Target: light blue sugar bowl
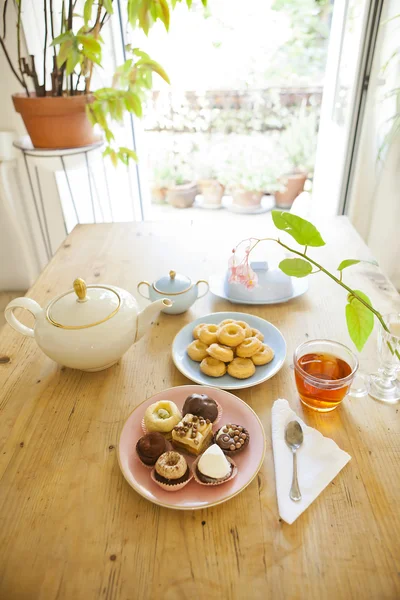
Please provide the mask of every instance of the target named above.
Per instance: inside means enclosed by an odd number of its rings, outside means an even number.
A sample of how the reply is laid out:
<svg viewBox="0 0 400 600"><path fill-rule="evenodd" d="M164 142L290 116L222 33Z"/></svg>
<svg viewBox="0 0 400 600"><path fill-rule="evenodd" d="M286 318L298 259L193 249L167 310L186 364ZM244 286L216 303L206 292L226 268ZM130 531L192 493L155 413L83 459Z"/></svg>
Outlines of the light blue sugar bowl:
<svg viewBox="0 0 400 600"><path fill-rule="evenodd" d="M198 299L206 295L209 290L209 286L208 282L204 280L200 280L195 283L188 277L171 270L168 275L160 278L151 284L147 281L143 281L138 284L137 289L140 295L146 299L152 301L162 298L168 298L173 302L172 306L162 309L162 312L169 314L180 314L186 312L194 303ZM199 296L199 285L203 283L206 287L206 291ZM148 290L148 296L141 292L142 286L147 286Z"/></svg>

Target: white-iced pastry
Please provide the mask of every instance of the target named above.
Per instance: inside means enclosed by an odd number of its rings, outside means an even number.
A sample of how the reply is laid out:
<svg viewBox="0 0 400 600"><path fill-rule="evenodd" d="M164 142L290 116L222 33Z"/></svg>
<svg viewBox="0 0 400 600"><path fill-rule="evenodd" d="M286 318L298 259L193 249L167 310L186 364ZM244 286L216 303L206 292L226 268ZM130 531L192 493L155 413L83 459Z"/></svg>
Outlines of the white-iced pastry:
<svg viewBox="0 0 400 600"><path fill-rule="evenodd" d="M201 474L214 479L222 479L229 475L232 468L231 464L227 459L219 446L215 444L213 444L203 453L198 462L197 467Z"/></svg>

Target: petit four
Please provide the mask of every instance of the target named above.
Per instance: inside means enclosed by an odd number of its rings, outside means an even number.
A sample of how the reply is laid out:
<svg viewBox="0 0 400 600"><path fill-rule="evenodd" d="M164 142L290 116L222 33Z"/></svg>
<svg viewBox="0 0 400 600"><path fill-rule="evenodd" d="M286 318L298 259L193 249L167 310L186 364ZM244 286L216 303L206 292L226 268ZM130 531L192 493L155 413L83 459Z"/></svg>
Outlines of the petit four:
<svg viewBox="0 0 400 600"><path fill-rule="evenodd" d="M158 432L150 432L139 439L136 445L136 451L140 459L145 465L154 466L157 460L167 449L167 443L163 435Z"/></svg>
<svg viewBox="0 0 400 600"><path fill-rule="evenodd" d="M215 444L213 444L196 460L193 466L194 470L194 475L197 482L208 485L217 485L225 482L232 478L236 474L237 470L236 466L231 459L228 459L224 454L219 446Z"/></svg>
<svg viewBox="0 0 400 600"><path fill-rule="evenodd" d="M248 446L250 438L248 430L244 426L233 424L226 424L218 430L214 437L214 441L222 450L226 455L233 456L243 451Z"/></svg>
<svg viewBox="0 0 400 600"><path fill-rule="evenodd" d="M202 453L211 443L213 434L211 420L188 413L187 413L180 422L176 425L172 431L172 442L175 447L181 448L191 454L198 455Z"/></svg>
<svg viewBox="0 0 400 600"><path fill-rule="evenodd" d="M205 394L198 394L194 393L186 398L182 411L182 415L184 416L189 413L205 419L209 419L211 423L215 422L218 416L218 406L216 402L211 398Z"/></svg>
<svg viewBox="0 0 400 600"><path fill-rule="evenodd" d="M152 472L152 477L155 482L165 489L169 489L169 491L174 491L181 488L189 482L191 478L191 471L184 457L176 451L169 451L162 454L158 459Z"/></svg>
<svg viewBox="0 0 400 600"><path fill-rule="evenodd" d="M153 431L157 431L165 435L167 439L171 439L171 432L173 428L181 420L181 414L175 403L167 400L162 400L151 405L146 409L144 417L144 423L148 432Z"/></svg>

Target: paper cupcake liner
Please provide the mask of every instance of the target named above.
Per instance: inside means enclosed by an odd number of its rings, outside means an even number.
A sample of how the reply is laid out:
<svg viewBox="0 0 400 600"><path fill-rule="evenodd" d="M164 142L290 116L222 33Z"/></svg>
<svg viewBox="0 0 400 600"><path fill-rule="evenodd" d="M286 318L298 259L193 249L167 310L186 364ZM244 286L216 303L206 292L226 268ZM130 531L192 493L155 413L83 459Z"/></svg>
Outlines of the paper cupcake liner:
<svg viewBox="0 0 400 600"><path fill-rule="evenodd" d="M238 471L237 466L233 459L227 456L227 460L231 463L233 467L231 475L227 478L219 481L211 482L204 482L199 479L196 473L197 467L198 462L201 456L199 456L192 465L192 470L193 476L196 482L201 485L206 486L214 486L221 485L230 481L237 475Z"/></svg>
<svg viewBox="0 0 400 600"><path fill-rule="evenodd" d="M234 451L226 450L222 448L221 449L223 452L227 457L232 456L239 454L245 450L248 446L250 441L250 433L248 436L247 443L246 443L239 449L235 449ZM213 443L218 444L216 440L217 435L223 426L222 425L215 433L213 437Z"/></svg>
<svg viewBox="0 0 400 600"><path fill-rule="evenodd" d="M153 466L151 473L151 479L160 487L165 490L169 492L174 492L179 490L186 486L192 479L193 477L193 473L189 466L189 475L187 480L177 484L168 484L158 481L155 477L155 469Z"/></svg>
<svg viewBox="0 0 400 600"><path fill-rule="evenodd" d="M223 414L223 410L219 403L215 401L217 405L218 410L218 414L216 419L212 424L214 428L218 423L219 423L221 419Z"/></svg>

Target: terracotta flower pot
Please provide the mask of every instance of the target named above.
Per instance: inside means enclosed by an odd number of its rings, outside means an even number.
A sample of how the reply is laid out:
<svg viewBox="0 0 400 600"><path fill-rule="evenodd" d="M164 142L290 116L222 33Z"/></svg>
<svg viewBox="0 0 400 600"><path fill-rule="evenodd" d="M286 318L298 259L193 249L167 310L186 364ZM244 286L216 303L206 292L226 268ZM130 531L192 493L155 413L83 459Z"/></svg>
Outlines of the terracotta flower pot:
<svg viewBox="0 0 400 600"><path fill-rule="evenodd" d="M239 188L232 189L233 204L243 207L255 207L260 206L261 202L264 192L260 191L251 191Z"/></svg>
<svg viewBox="0 0 400 600"><path fill-rule="evenodd" d="M166 200L166 195L167 189L164 187L156 187L156 186L151 188L151 193L152 203L157 204L165 204Z"/></svg>
<svg viewBox="0 0 400 600"><path fill-rule="evenodd" d="M167 203L177 208L188 208L193 205L197 192L197 186L195 182L190 182L179 185L171 186L167 188L166 197Z"/></svg>
<svg viewBox="0 0 400 600"><path fill-rule="evenodd" d="M89 145L97 141L98 137L94 133L93 128L87 117L85 108L87 103L91 101L91 96L83 95L54 97L50 96L42 97L37 97L33 93L29 98L24 94L14 94L12 97L15 109L21 115L33 145L37 148L54 149L75 148Z"/></svg>
<svg viewBox="0 0 400 600"><path fill-rule="evenodd" d="M286 185L286 190L283 192L276 192L275 195L276 206L280 208L290 208L297 197L304 189L304 186L307 179L307 173L302 172L300 173L289 173L286 177L282 178L282 182Z"/></svg>
<svg viewBox="0 0 400 600"><path fill-rule="evenodd" d="M223 185L216 180L210 179L209 180L205 179L206 180L198 180L198 187L200 192L203 196L204 202L205 204L214 205L220 205L224 194L225 188Z"/></svg>

